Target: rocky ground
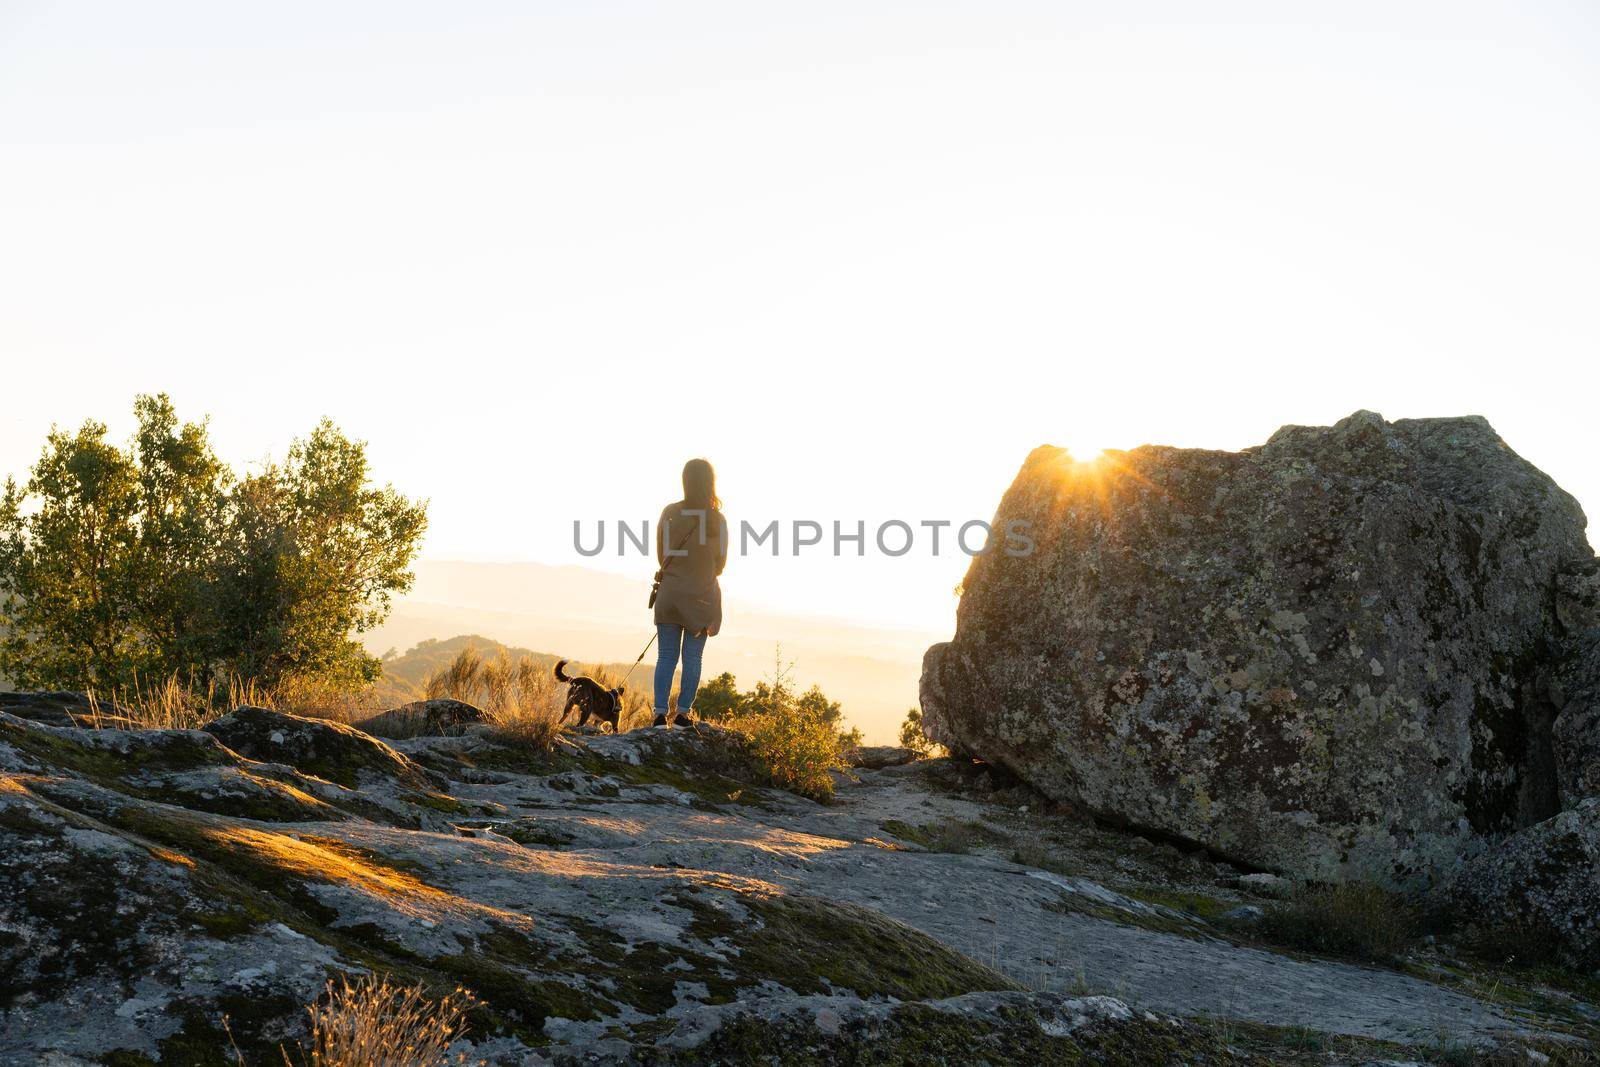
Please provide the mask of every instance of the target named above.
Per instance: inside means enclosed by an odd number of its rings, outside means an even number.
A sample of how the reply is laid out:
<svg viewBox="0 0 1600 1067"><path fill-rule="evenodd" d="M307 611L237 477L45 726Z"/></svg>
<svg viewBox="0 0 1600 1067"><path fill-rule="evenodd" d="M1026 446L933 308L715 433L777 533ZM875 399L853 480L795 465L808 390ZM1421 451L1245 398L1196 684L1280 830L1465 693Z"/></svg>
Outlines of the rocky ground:
<svg viewBox="0 0 1600 1067"><path fill-rule="evenodd" d="M477 995L469 1059L505 1064L561 1062L1182 1063L1547 1062L1587 1062L1600 1029L1599 984L1566 971L1486 970L1424 941L1387 967L1313 956L1274 945L1258 929L1284 884L1206 856L1089 824L970 764L941 759L858 772L827 806L762 787L733 739L715 730L571 736L552 753L527 752L484 731L387 743L339 726L244 708L202 731L82 730L0 713L0 1064L281 1063L329 974L383 971L442 993L461 985Z"/></svg>

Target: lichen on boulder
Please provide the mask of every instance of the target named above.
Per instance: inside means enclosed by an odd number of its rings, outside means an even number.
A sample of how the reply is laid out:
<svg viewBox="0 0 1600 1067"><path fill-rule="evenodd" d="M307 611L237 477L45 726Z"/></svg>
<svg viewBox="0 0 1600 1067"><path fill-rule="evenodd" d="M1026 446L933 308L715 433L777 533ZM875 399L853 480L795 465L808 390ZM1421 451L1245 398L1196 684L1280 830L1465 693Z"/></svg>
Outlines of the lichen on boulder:
<svg viewBox="0 0 1600 1067"><path fill-rule="evenodd" d="M1563 806L1575 806L1586 797L1600 795L1600 627L1584 632L1571 642L1571 652L1555 673L1552 688L1552 699L1559 709L1553 725L1554 749L1558 785Z"/></svg>
<svg viewBox="0 0 1600 1067"><path fill-rule="evenodd" d="M1531 946L1553 945L1576 966L1590 968L1600 966L1600 797L1590 797L1573 808L1512 836L1465 864L1447 888L1446 899L1466 922L1485 919L1502 928L1518 932Z"/></svg>
<svg viewBox="0 0 1600 1067"><path fill-rule="evenodd" d="M1081 464L1056 447L1034 450L997 509L995 550L974 559L964 584L955 639L928 650L920 686L926 730L949 747L1002 765L1050 796L1123 822L1178 836L1259 867L1319 879L1361 878L1401 887L1429 884L1479 845L1559 811L1547 677L1566 628L1557 615L1556 580L1593 560L1580 506L1548 477L1515 454L1482 417L1388 421L1360 411L1332 427L1284 427L1263 446L1232 452L1147 446ZM1001 536L1010 522L1027 523L1032 553L1008 555ZM1568 614L1588 587L1569 576Z"/></svg>

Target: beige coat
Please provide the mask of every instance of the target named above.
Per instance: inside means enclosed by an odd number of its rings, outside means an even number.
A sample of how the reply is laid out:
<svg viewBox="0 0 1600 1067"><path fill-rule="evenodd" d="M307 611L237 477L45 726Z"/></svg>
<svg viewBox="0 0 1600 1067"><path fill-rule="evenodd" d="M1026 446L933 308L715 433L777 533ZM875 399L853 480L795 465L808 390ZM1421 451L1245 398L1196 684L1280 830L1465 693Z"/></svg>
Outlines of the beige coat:
<svg viewBox="0 0 1600 1067"><path fill-rule="evenodd" d="M718 634L722 619L720 589L717 579L725 566L728 548L728 529L726 520L718 510L703 514L693 509L686 509L681 501L666 505L657 526L656 553L662 575L654 612L656 624L677 624L692 633Z"/></svg>

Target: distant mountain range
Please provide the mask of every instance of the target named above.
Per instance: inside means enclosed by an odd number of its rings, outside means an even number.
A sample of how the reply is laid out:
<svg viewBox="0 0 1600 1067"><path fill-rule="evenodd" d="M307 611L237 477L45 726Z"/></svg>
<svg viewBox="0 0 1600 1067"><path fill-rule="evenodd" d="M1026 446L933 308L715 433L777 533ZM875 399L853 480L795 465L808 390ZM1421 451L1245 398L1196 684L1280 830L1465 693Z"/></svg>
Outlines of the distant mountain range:
<svg viewBox="0 0 1600 1067"><path fill-rule="evenodd" d="M366 646L376 654L409 652L405 676L426 677L420 663L452 657L467 634L551 659L560 656L588 663L631 665L652 635L647 582L578 566L529 563L480 563L424 560L416 566L416 584L383 625L365 635ZM728 599L723 631L707 646L705 677L731 670L744 687L772 674L780 645L782 661L793 663L795 681L804 687L816 683L843 706L846 717L876 743L892 740L908 708L916 705L921 658L929 644L949 638L949 633L862 626L846 620L789 614ZM653 648L633 676L634 684L648 683L655 656ZM431 639L439 644L419 651L416 646Z"/></svg>

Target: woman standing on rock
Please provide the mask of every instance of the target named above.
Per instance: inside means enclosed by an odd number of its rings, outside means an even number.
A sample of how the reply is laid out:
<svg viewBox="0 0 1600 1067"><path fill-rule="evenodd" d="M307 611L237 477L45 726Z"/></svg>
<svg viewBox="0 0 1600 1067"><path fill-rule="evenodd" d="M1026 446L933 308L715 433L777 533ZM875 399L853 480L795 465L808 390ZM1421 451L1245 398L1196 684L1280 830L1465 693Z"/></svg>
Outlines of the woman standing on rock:
<svg viewBox="0 0 1600 1067"><path fill-rule="evenodd" d="M681 653L682 672L675 725L687 725L701 674L702 657L707 638L719 632L721 620L721 596L718 578L727 562L728 530L715 489L714 469L706 459L688 460L682 471L683 498L664 507L656 531L656 590L652 599L658 635L658 655L654 678L654 726L668 726L669 696Z"/></svg>

